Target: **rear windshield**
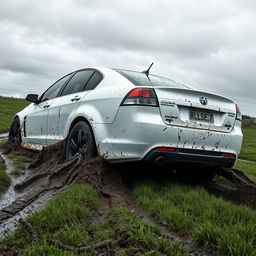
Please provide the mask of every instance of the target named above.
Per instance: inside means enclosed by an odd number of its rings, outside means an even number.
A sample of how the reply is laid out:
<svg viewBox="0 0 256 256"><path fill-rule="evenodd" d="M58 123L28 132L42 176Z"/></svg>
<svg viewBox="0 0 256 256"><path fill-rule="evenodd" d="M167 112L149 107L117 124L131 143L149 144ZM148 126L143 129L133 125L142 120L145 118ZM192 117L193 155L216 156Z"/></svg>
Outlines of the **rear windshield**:
<svg viewBox="0 0 256 256"><path fill-rule="evenodd" d="M148 77L145 73L118 69L113 69L122 75L135 85L142 86L151 86L155 87L166 86L180 88L189 88L189 87L180 83L174 81L170 79L154 75L151 75L151 73Z"/></svg>

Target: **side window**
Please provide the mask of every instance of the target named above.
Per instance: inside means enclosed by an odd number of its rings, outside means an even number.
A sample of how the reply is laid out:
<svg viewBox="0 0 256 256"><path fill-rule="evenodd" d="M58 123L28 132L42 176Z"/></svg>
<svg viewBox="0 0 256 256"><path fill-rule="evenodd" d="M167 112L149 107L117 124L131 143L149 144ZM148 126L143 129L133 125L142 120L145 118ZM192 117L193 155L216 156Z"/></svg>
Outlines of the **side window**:
<svg viewBox="0 0 256 256"><path fill-rule="evenodd" d="M83 91L84 88L87 82L93 73L95 71L89 70L84 70L82 71L78 71L71 79L64 89L62 93L62 96L66 95Z"/></svg>
<svg viewBox="0 0 256 256"><path fill-rule="evenodd" d="M99 84L103 77L102 76L102 75L97 72L94 72L93 76L90 79L86 85L85 91L86 90L91 90L93 89Z"/></svg>
<svg viewBox="0 0 256 256"><path fill-rule="evenodd" d="M57 97L57 96L60 91L62 87L70 77L72 75L70 74L66 76L55 83L48 89L46 90L41 99L41 101L49 100L54 98Z"/></svg>

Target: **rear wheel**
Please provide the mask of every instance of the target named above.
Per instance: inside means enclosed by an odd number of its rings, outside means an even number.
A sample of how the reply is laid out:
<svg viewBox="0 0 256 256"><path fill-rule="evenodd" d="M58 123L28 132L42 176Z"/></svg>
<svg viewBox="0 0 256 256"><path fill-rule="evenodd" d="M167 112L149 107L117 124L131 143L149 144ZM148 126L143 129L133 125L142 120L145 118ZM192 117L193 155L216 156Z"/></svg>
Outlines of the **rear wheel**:
<svg viewBox="0 0 256 256"><path fill-rule="evenodd" d="M73 157L77 157L79 161L82 160L86 160L97 156L97 152L94 137L92 132L89 126L86 122L82 121L78 121L80 122L76 123L69 133L66 146L66 159L69 160L73 158Z"/></svg>
<svg viewBox="0 0 256 256"><path fill-rule="evenodd" d="M19 143L20 145L21 141L21 136L20 121L18 117L15 117L13 122L10 128L9 133L9 141L17 143Z"/></svg>

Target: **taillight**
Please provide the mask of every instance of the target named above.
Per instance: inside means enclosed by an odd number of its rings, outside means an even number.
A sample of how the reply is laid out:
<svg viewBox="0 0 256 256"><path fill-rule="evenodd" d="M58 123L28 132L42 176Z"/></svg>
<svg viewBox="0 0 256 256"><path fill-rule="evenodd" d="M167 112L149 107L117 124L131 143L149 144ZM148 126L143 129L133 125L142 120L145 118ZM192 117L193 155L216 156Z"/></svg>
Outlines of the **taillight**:
<svg viewBox="0 0 256 256"><path fill-rule="evenodd" d="M131 90L126 96L121 105L136 105L153 106L158 106L158 103L156 95L154 89L148 88L138 88Z"/></svg>
<svg viewBox="0 0 256 256"><path fill-rule="evenodd" d="M236 119L242 121L242 116L241 111L237 104L236 105Z"/></svg>
<svg viewBox="0 0 256 256"><path fill-rule="evenodd" d="M176 148L160 147L158 147L153 150L160 151L170 151L171 152L176 151Z"/></svg>
<svg viewBox="0 0 256 256"><path fill-rule="evenodd" d="M234 154L224 153L223 156L228 157L236 157Z"/></svg>

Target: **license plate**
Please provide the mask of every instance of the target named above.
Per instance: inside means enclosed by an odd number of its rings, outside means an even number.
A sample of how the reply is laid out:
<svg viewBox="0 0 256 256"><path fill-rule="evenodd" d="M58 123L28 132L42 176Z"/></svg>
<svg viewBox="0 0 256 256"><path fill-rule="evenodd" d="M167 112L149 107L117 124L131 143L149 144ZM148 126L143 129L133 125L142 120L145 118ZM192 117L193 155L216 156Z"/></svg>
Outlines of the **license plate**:
<svg viewBox="0 0 256 256"><path fill-rule="evenodd" d="M214 121L214 117L213 113L201 110L190 110L190 120L198 121L202 122L213 123Z"/></svg>

